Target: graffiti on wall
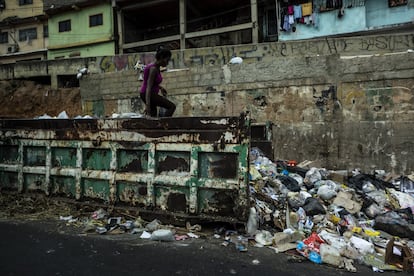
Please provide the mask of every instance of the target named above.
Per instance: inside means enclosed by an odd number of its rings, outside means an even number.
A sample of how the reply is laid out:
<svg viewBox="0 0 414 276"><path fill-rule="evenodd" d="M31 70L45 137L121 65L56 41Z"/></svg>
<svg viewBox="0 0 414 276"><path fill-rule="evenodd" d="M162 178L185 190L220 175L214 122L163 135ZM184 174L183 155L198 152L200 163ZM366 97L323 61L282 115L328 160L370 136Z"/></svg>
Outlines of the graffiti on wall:
<svg viewBox="0 0 414 276"><path fill-rule="evenodd" d="M330 54L353 53L365 53L383 51L393 52L396 51L405 51L414 47L414 34L407 34L398 36L388 35L384 35L367 37L351 38L346 38L328 39L315 41L297 42L286 42L280 43L278 51L281 56L290 56L316 54Z"/></svg>
<svg viewBox="0 0 414 276"><path fill-rule="evenodd" d="M182 58L179 51L173 51L173 55L171 61L171 66L175 68L182 64L187 67L201 65L224 65L228 63L232 57L237 56L241 57L245 63L249 63L258 62L265 58L290 57L317 55L346 54L367 54L381 52L399 52L414 48L414 34L403 34L399 35L384 35L360 37L340 38L320 40L312 40L297 42L284 42L264 43L256 45L222 46L218 47L194 49L189 49L185 51ZM155 60L154 53L147 53L141 54L138 53L134 54L127 54L115 56L108 56L102 57L98 60L101 72L110 72L126 70L133 70L134 65L139 61L143 64L149 64Z"/></svg>
<svg viewBox="0 0 414 276"><path fill-rule="evenodd" d="M115 72L127 70L133 70L135 65L138 62L145 65L155 62L155 53L145 53L141 54L137 53L135 54L128 54L112 56L105 56L98 59L99 68L102 73L109 72ZM170 61L171 66L174 67L178 59L177 55L173 55Z"/></svg>

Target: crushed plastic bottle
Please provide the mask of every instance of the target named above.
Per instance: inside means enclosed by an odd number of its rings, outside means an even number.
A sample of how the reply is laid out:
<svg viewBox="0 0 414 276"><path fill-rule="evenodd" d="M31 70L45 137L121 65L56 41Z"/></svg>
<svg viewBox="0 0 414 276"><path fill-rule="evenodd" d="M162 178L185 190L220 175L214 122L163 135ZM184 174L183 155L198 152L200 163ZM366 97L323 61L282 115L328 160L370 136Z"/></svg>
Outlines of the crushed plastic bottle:
<svg viewBox="0 0 414 276"><path fill-rule="evenodd" d="M256 234L258 227L258 218L256 210L256 208L252 207L251 206L249 216L246 228L246 232L250 235L252 235Z"/></svg>

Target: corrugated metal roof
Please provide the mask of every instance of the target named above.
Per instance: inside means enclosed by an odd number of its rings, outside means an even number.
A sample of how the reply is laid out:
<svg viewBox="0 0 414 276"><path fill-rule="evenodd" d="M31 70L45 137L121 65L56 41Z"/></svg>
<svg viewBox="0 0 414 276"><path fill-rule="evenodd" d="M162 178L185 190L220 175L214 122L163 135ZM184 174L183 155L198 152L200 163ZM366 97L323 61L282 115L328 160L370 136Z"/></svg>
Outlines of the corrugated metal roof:
<svg viewBox="0 0 414 276"><path fill-rule="evenodd" d="M96 5L98 4L109 3L112 1L110 0L44 0L44 9L45 13L50 14L55 14L67 11L73 9L74 5L80 8L90 6Z"/></svg>

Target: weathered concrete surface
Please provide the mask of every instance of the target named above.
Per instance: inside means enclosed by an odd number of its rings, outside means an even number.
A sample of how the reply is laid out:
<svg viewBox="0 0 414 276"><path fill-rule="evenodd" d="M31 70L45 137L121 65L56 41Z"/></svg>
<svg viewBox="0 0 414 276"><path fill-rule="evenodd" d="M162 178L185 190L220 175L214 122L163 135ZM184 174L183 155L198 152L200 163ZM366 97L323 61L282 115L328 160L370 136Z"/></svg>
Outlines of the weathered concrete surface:
<svg viewBox="0 0 414 276"><path fill-rule="evenodd" d="M274 42L246 45L231 45L215 47L188 49L183 52L173 51L171 63L173 68L180 68L213 65L224 65L235 55L242 57L245 63L254 63L288 57L306 57L332 55L340 55L345 56L378 54L395 53L414 49L414 33L399 33L350 37L331 38L284 42ZM30 61L17 64L10 64L0 65L0 79L26 78L34 75L51 77L52 89L58 88L57 75L76 75L78 69L87 65L91 73L104 73L131 70L137 61L147 64L154 60L154 53L136 53L113 56L101 56L89 58L81 58L61 59L45 61Z"/></svg>
<svg viewBox="0 0 414 276"><path fill-rule="evenodd" d="M414 147L412 125L414 118L414 53L407 52L366 56L347 57L338 55L328 55L308 57L291 57L264 59L259 62L236 65L220 65L196 66L164 73L164 83L169 93L169 98L177 104L176 116L234 116L243 111L249 111L254 121L260 123L269 121L274 124L273 133L275 158L319 161L321 165L329 168L344 169L360 168L365 170L384 169L397 173L410 173L414 167ZM114 112L140 112L144 109L138 95L139 83L136 71L126 71L121 73L91 74L81 81L81 92L85 112L90 114L99 111L96 115L109 116Z"/></svg>

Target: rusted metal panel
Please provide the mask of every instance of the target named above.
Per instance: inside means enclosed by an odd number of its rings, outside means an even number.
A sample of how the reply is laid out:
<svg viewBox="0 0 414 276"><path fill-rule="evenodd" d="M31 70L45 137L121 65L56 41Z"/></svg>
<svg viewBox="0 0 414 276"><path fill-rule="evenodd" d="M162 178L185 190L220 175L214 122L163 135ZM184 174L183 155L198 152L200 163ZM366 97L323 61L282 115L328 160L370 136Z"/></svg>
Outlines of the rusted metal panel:
<svg viewBox="0 0 414 276"><path fill-rule="evenodd" d="M247 214L248 206L248 190L249 118L243 114L239 117L179 118L145 119L146 118L94 120L90 119L82 120L53 119L49 120L0 120L0 186L2 190L17 190L21 192L43 192L50 196L63 196L81 202L88 200L114 205L134 207L159 213L186 216L234 221L245 221Z"/></svg>

